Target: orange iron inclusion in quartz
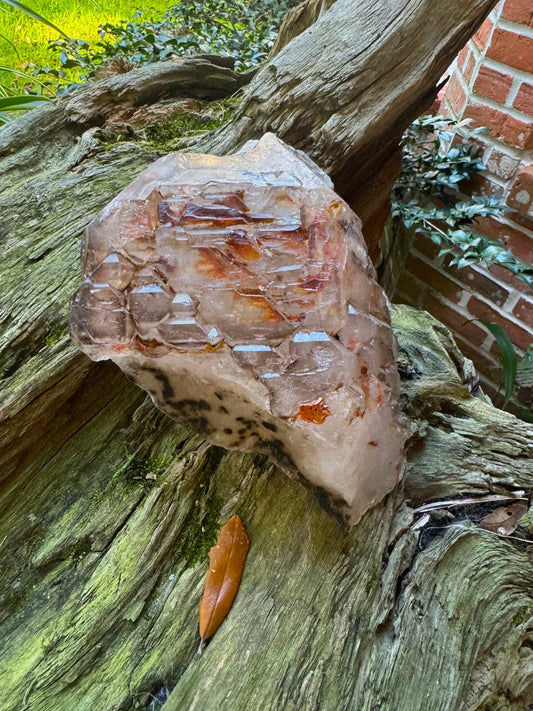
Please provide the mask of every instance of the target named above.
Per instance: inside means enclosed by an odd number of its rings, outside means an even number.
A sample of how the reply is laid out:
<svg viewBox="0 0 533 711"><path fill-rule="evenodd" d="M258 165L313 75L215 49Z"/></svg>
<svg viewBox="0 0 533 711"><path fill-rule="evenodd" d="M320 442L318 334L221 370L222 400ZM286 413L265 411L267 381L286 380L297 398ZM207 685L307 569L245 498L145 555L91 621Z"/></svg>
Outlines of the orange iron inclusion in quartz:
<svg viewBox="0 0 533 711"><path fill-rule="evenodd" d="M80 348L94 360L112 359L170 416L224 448L267 453L286 473L308 487L327 511L350 526L395 487L402 469L404 434L396 416L399 380L395 362L395 344L385 297L368 256L357 216L333 190L330 179L302 153L291 148L269 133L260 140L247 143L239 153L225 157L175 153L156 161L115 198L89 225L85 234L84 281L73 298L70 333Z"/></svg>

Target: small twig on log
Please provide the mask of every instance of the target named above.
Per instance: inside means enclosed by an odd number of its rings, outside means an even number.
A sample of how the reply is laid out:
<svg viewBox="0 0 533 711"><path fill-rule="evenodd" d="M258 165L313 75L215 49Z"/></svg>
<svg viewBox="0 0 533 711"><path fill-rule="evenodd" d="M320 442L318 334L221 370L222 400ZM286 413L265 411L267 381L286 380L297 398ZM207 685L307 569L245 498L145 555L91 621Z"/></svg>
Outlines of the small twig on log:
<svg viewBox="0 0 533 711"><path fill-rule="evenodd" d="M507 495L487 495L479 497L470 497L459 499L450 499L432 502L421 506L413 510L413 514L426 512L437 509L448 508L456 506L461 506L471 504L476 504L494 501L515 500L527 500L524 490L518 490Z"/></svg>

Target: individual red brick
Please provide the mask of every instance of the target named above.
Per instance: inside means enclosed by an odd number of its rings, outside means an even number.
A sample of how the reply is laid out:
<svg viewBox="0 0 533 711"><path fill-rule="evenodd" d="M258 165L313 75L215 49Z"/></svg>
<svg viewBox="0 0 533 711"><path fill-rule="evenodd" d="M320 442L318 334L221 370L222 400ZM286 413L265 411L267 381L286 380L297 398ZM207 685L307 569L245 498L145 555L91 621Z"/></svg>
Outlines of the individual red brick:
<svg viewBox="0 0 533 711"><path fill-rule="evenodd" d="M527 214L533 205L533 165L522 168L519 173L511 188L509 195L506 201L509 206L520 213Z"/></svg>
<svg viewBox="0 0 533 711"><path fill-rule="evenodd" d="M513 310L513 314L519 318L523 321L528 325L533 327L533 303L522 298L520 298ZM530 340L533 341L533 333Z"/></svg>
<svg viewBox="0 0 533 711"><path fill-rule="evenodd" d="M472 227L473 231L491 238L502 241L505 239L504 232L505 225L497 220L493 217L482 217L474 219Z"/></svg>
<svg viewBox="0 0 533 711"><path fill-rule="evenodd" d="M494 26L491 20L488 17L483 23L476 33L473 35L472 39L478 48L482 50L486 47L488 40Z"/></svg>
<svg viewBox="0 0 533 711"><path fill-rule="evenodd" d="M533 239L520 230L500 222L492 218L480 218L475 221L475 231L499 241L518 258L530 264L533 263Z"/></svg>
<svg viewBox="0 0 533 711"><path fill-rule="evenodd" d="M492 302L500 306L505 303L509 295L509 290L499 284L484 274L469 267L460 268L454 267L449 267L451 274L467 286L469 291L484 296Z"/></svg>
<svg viewBox="0 0 533 711"><path fill-rule="evenodd" d="M407 303L414 305L418 305L418 299L423 288L422 285L410 276L404 271L400 276L394 297L395 302L397 299L397 291L401 292L408 299Z"/></svg>
<svg viewBox="0 0 533 711"><path fill-rule="evenodd" d="M435 243L428 237L419 233L417 233L414 238L413 246L419 251L423 254L432 259L436 258L440 250L440 246Z"/></svg>
<svg viewBox="0 0 533 711"><path fill-rule="evenodd" d="M473 53L471 53L463 69L463 75L468 83L472 77L474 70L476 62Z"/></svg>
<svg viewBox="0 0 533 711"><path fill-rule="evenodd" d="M507 243L511 237L524 234L520 230L499 221L493 217L481 217L475 219L472 224L472 230L478 233L499 241L503 244Z"/></svg>
<svg viewBox="0 0 533 711"><path fill-rule="evenodd" d="M472 118L475 125L487 127L493 137L507 144L526 150L533 148L533 123L527 123L520 121L504 112L482 104L475 104L469 103L466 108L463 114L463 118Z"/></svg>
<svg viewBox="0 0 533 711"><path fill-rule="evenodd" d="M506 0L504 3L501 17L507 20L517 23L533 27L533 6L530 0Z"/></svg>
<svg viewBox="0 0 533 711"><path fill-rule="evenodd" d="M466 182L461 183L460 187L462 194L473 195L488 196L497 195L502 196L504 188L478 173L474 173Z"/></svg>
<svg viewBox="0 0 533 711"><path fill-rule="evenodd" d="M528 82L523 82L520 87L513 103L513 107L529 115L533 115L533 84Z"/></svg>
<svg viewBox="0 0 533 711"><path fill-rule="evenodd" d="M499 265L491 265L489 268L489 272L496 278L505 283L510 285L514 290L531 295L533 292L532 288L522 280L520 279L507 269Z"/></svg>
<svg viewBox="0 0 533 711"><path fill-rule="evenodd" d="M533 264L533 238L524 233L512 230L514 231L507 239L506 246L515 256L529 264Z"/></svg>
<svg viewBox="0 0 533 711"><path fill-rule="evenodd" d="M529 231L533 232L533 217L528 216L514 211L510 210L505 213L506 218L511 220Z"/></svg>
<svg viewBox="0 0 533 711"><path fill-rule="evenodd" d="M517 257L522 260L530 264L533 263L533 239L521 230L500 222L492 217L486 218L482 217L475 220L473 229L478 233L499 241Z"/></svg>
<svg viewBox="0 0 533 711"><path fill-rule="evenodd" d="M407 260L405 270L416 277L432 289L448 299L455 302L459 300L462 292L462 288L450 279L441 271L434 268L415 256L410 255Z"/></svg>
<svg viewBox="0 0 533 711"><path fill-rule="evenodd" d="M465 339L476 346L481 345L486 337L485 331L473 322L450 306L444 304L432 295L427 293L422 296L421 307L428 311L432 315L446 325L455 333L462 334Z"/></svg>
<svg viewBox="0 0 533 711"><path fill-rule="evenodd" d="M464 90L456 74L453 74L446 87L445 96L451 108L456 115L460 114L466 103L467 98Z"/></svg>
<svg viewBox="0 0 533 711"><path fill-rule="evenodd" d="M486 169L500 178L504 180L509 180L514 174L520 164L520 159L511 156L496 149L493 149L490 154L489 158L486 163Z"/></svg>
<svg viewBox="0 0 533 711"><path fill-rule="evenodd" d="M511 75L502 73L484 65L483 64L480 68L473 86L473 91L479 95L486 97L503 104L513 83L513 78Z"/></svg>
<svg viewBox="0 0 533 711"><path fill-rule="evenodd" d="M469 50L469 49L468 45L465 45L459 53L457 57L457 64L459 68L463 69L466 60L468 56Z"/></svg>
<svg viewBox="0 0 533 711"><path fill-rule="evenodd" d="M513 343L518 347L525 350L533 339L533 334L509 320L503 315L474 295L470 299L467 306L469 313L478 318L499 324L507 334Z"/></svg>
<svg viewBox="0 0 533 711"><path fill-rule="evenodd" d="M501 350L497 342L497 341L494 340L488 352L490 356L491 356L496 360L500 360L501 362Z"/></svg>
<svg viewBox="0 0 533 711"><path fill-rule="evenodd" d="M533 72L533 38L526 36L497 27L492 36L491 42L486 51L486 57L526 72Z"/></svg>

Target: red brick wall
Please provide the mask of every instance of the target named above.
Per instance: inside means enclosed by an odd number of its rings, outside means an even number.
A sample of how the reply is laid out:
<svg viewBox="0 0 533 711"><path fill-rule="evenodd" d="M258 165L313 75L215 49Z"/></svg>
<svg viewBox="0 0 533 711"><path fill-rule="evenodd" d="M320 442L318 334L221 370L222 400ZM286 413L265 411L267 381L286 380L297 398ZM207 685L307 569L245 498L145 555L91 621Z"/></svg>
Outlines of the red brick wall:
<svg viewBox="0 0 533 711"><path fill-rule="evenodd" d="M498 194L509 208L500 221L490 218L480 220L476 230L499 240L518 257L533 264L533 0L502 0L459 54L450 71L450 78L441 101L440 112L456 119L473 118L473 126L486 126L490 133L476 137L475 142L479 144L485 169L471 180L465 191L475 194ZM494 266L487 270L478 265L465 269L450 267L436 259L437 248L429 239L417 236L414 240L403 271L399 276L393 298L428 310L452 329L463 352L474 361L487 393L497 400L502 378L497 346L489 331L479 323L469 320L477 317L498 323L503 327L521 354L533 340L533 290L502 267Z"/></svg>

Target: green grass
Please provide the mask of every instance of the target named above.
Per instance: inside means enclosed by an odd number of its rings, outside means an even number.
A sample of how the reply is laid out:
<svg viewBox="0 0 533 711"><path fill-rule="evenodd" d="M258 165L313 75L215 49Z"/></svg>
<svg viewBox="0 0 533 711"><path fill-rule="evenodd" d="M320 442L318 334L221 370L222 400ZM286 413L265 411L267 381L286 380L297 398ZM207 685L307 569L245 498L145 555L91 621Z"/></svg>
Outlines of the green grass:
<svg viewBox="0 0 533 711"><path fill-rule="evenodd" d="M128 0L97 0L101 10L90 0L24 0L25 4L49 20L71 37L94 41L98 39L98 26L106 22L115 23L121 20L129 20L138 9L150 10L156 16L173 4L172 0ZM0 2L0 65L31 73L32 65L41 66L54 66L52 56L47 47L48 40L57 39L58 35L50 28L28 17L24 13L10 8ZM13 77L5 72L0 72L0 84L13 85ZM25 84L19 80L16 84L19 88Z"/></svg>

